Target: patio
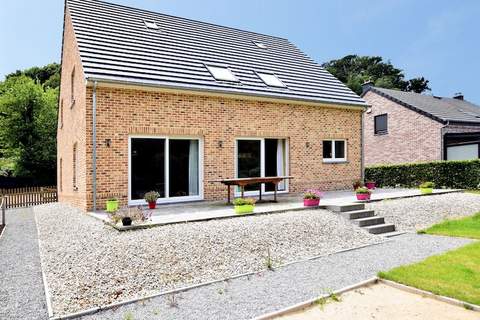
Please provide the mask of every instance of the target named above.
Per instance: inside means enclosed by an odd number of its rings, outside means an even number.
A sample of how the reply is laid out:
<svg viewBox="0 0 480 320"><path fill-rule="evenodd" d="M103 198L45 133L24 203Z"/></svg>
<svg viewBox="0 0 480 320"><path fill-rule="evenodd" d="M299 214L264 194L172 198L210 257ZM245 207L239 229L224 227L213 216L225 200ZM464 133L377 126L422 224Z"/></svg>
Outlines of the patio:
<svg viewBox="0 0 480 320"><path fill-rule="evenodd" d="M232 205L228 205L223 201L200 201L195 202L157 205L157 208L152 210L151 220L145 223L126 227L111 223L105 211L93 212L87 213L93 217L101 220L120 231L171 224L237 217L242 216L235 213ZM342 190L340 191L326 191L321 201L321 205L317 207L303 207L302 194L284 194L278 196L278 202L264 202L256 204L254 213L249 215L257 215L309 209L328 209L329 206L365 202L363 201L357 201L354 193L350 190ZM379 189L373 192L370 202L392 199L421 196L430 196L428 195L422 195L418 189L391 188ZM435 189L432 194L442 194L463 191L454 189ZM268 195L263 198L269 199Z"/></svg>

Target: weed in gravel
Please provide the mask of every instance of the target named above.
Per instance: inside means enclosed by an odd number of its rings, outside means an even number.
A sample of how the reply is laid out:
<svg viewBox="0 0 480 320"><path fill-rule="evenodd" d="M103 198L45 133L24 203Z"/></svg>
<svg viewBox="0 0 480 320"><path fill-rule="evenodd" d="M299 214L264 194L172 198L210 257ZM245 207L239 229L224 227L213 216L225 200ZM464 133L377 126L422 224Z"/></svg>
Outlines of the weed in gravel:
<svg viewBox="0 0 480 320"><path fill-rule="evenodd" d="M267 249L267 256L265 258L265 265L269 271L270 269L272 272L274 268L273 265L273 261L271 257L270 250L269 246Z"/></svg>
<svg viewBox="0 0 480 320"><path fill-rule="evenodd" d="M315 306L316 305L320 307L319 308L323 310L324 307L327 302L328 302L326 297L321 297L314 301Z"/></svg>
<svg viewBox="0 0 480 320"><path fill-rule="evenodd" d="M123 320L134 320L134 317L132 313L130 312L127 312L125 315L124 313Z"/></svg>
<svg viewBox="0 0 480 320"><path fill-rule="evenodd" d="M156 309L152 311L154 315L158 316L160 313L161 312L157 309Z"/></svg>
<svg viewBox="0 0 480 320"><path fill-rule="evenodd" d="M173 308L177 308L178 306L178 302L175 294L174 293L167 295L167 300L169 307Z"/></svg>
<svg viewBox="0 0 480 320"><path fill-rule="evenodd" d="M329 294L329 298L334 301L336 302L340 302L341 300L340 296L338 295L334 292L330 292Z"/></svg>

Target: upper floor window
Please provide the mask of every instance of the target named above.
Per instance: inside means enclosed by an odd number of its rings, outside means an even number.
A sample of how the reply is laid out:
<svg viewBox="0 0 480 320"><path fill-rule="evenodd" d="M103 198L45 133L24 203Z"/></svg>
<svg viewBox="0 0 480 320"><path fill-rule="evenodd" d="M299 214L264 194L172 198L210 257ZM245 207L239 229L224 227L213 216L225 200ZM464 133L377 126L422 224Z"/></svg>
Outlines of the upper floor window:
<svg viewBox="0 0 480 320"><path fill-rule="evenodd" d="M208 65L206 66L209 71L216 80L224 81L239 82L239 81L231 71L229 68L225 67L215 66L210 66Z"/></svg>
<svg viewBox="0 0 480 320"><path fill-rule="evenodd" d="M257 74L264 83L269 86L278 87L286 87L285 85L275 74L271 73L263 73L257 72Z"/></svg>
<svg viewBox="0 0 480 320"><path fill-rule="evenodd" d="M71 107L73 107L75 103L75 68L73 68L71 75L70 84L70 88L71 90L70 95L71 103Z"/></svg>
<svg viewBox="0 0 480 320"><path fill-rule="evenodd" d="M374 117L374 134L387 134L388 132L388 119L387 114L381 114L383 115L378 115Z"/></svg>
<svg viewBox="0 0 480 320"><path fill-rule="evenodd" d="M346 140L324 140L323 143L323 162L342 162L346 161Z"/></svg>

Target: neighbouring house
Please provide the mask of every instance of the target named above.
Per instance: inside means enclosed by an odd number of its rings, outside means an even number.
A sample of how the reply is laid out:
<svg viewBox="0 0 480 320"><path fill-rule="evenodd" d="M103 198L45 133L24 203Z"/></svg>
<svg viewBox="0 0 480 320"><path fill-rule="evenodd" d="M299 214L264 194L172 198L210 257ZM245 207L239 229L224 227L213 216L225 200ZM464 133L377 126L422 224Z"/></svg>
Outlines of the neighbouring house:
<svg viewBox="0 0 480 320"><path fill-rule="evenodd" d="M365 83L362 96L371 107L365 112L364 123L365 165L388 164L441 160L463 160L478 159L480 155L480 106L474 104L465 100L462 94L457 94L452 98L441 97L389 89L375 87L370 83Z"/></svg>
<svg viewBox="0 0 480 320"><path fill-rule="evenodd" d="M68 202L85 210L104 207L106 199L117 197L123 205L144 204L143 194L152 189L160 193L159 203L219 199L226 198L225 187L210 181L223 178L290 175L295 178L280 185L280 192L300 192L307 188L338 189L348 187L362 175L361 118L367 105L363 100L286 39L216 25L98 1L86 0L68 0L65 8L58 134L58 179L59 201ZM264 193L272 192L273 185L262 185ZM255 194L259 187L253 185L246 194Z"/></svg>

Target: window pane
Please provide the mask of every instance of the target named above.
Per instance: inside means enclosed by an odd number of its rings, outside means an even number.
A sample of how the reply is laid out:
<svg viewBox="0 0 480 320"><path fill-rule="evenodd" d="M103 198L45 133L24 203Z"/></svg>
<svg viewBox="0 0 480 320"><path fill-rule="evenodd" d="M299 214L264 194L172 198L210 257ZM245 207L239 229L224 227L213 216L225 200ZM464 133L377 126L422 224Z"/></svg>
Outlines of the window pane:
<svg viewBox="0 0 480 320"><path fill-rule="evenodd" d="M238 172L238 178L255 177L261 177L261 141L257 140L238 140L237 143L238 155L237 153L238 160L237 164ZM245 190L250 191L259 189L259 185L250 185L245 187Z"/></svg>
<svg viewBox="0 0 480 320"><path fill-rule="evenodd" d="M374 120L374 130L375 134L380 133L386 133L387 131L387 116L385 113L384 115L380 115L375 117Z"/></svg>
<svg viewBox="0 0 480 320"><path fill-rule="evenodd" d="M326 141L323 141L323 158L326 159L331 159L333 157L332 152L332 141L328 141L330 140Z"/></svg>
<svg viewBox="0 0 480 320"><path fill-rule="evenodd" d="M280 87L285 87L284 83L278 79L278 77L276 75L272 74L258 73L258 75L262 80L263 82L269 86Z"/></svg>
<svg viewBox="0 0 480 320"><path fill-rule="evenodd" d="M345 141L335 141L335 158L337 159L341 159L345 158Z"/></svg>
<svg viewBox="0 0 480 320"><path fill-rule="evenodd" d="M212 75L216 80L227 81L237 82L239 81L229 69L225 67L221 67L207 66L208 69Z"/></svg>
<svg viewBox="0 0 480 320"><path fill-rule="evenodd" d="M161 197L165 197L165 157L164 153L165 149L165 139L144 139L136 138L131 140L131 199L134 200L143 199L145 193L151 191L157 191Z"/></svg>
<svg viewBox="0 0 480 320"><path fill-rule="evenodd" d="M286 153L285 148L285 139L265 139L265 176L269 177L274 176L285 176L286 166L286 161L285 157ZM265 183L265 191L274 191L274 183ZM278 190L286 190L286 185L283 180L282 182L278 184Z"/></svg>
<svg viewBox="0 0 480 320"><path fill-rule="evenodd" d="M170 139L169 142L169 196L174 197L193 196L199 194L198 161L198 140Z"/></svg>

